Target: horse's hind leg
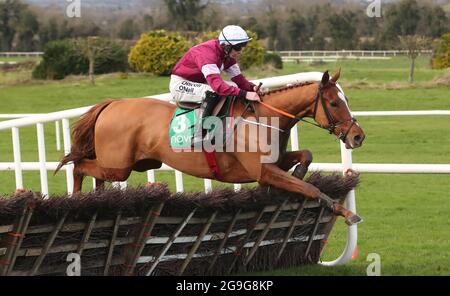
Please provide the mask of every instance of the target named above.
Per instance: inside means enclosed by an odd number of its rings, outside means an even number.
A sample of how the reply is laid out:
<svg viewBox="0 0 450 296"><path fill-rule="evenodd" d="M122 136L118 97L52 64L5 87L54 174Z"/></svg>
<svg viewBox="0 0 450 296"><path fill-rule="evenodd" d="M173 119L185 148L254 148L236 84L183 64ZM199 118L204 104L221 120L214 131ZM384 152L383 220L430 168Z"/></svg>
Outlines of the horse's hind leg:
<svg viewBox="0 0 450 296"><path fill-rule="evenodd" d="M81 192L83 179L84 179L84 176L80 171L78 167L80 166L77 164L75 164L74 167L73 176L74 178L73 193L76 193Z"/></svg>
<svg viewBox="0 0 450 296"><path fill-rule="evenodd" d="M93 176L96 180L96 189L100 189L103 188L104 182L105 180L110 181L125 181L129 176L131 172L131 168L121 169L102 168L98 165L97 160L84 159L75 165L74 170L74 192L78 192L81 191L82 183L84 176Z"/></svg>
<svg viewBox="0 0 450 296"><path fill-rule="evenodd" d="M308 168L311 163L313 159L312 154L309 150L303 150L299 151L286 152L283 156L281 162L279 166L282 170L286 171L290 170L293 166L297 165L293 173L294 176L300 179L303 179L307 172Z"/></svg>

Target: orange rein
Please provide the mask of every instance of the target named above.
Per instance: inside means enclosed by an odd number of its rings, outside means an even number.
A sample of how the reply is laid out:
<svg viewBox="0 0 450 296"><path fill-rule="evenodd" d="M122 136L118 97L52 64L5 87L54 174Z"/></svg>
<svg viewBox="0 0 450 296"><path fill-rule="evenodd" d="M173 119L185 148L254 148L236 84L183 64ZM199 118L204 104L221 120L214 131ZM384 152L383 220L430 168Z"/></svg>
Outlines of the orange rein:
<svg viewBox="0 0 450 296"><path fill-rule="evenodd" d="M262 102L258 102L267 108L273 111L290 118L294 119L298 119L297 117L291 114L277 108L267 104L261 101Z"/></svg>
<svg viewBox="0 0 450 296"><path fill-rule="evenodd" d="M299 119L297 117L291 114L277 108L272 106L265 103L264 103L261 99L259 103L266 107L267 108L273 111L285 116L289 118L295 119ZM262 82L260 82L255 91L258 93L262 85Z"/></svg>

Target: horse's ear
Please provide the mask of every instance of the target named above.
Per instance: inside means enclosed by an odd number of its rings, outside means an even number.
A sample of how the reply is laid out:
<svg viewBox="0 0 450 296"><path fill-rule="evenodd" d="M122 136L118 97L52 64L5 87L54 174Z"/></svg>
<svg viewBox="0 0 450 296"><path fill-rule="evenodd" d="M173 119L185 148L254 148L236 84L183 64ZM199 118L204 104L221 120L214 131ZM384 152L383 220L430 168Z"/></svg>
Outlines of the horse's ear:
<svg viewBox="0 0 450 296"><path fill-rule="evenodd" d="M341 69L340 67L338 71L331 79L332 82L336 83L340 77L341 73Z"/></svg>
<svg viewBox="0 0 450 296"><path fill-rule="evenodd" d="M326 71L325 71L322 78L321 85L323 87L327 85L329 81L330 78L328 70Z"/></svg>

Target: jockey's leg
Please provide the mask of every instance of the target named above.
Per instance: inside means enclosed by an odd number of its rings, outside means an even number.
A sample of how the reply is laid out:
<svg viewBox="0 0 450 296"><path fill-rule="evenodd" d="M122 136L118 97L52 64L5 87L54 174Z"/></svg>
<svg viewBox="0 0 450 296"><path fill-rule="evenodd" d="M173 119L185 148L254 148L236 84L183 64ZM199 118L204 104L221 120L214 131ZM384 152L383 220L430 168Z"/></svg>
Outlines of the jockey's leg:
<svg viewBox="0 0 450 296"><path fill-rule="evenodd" d="M212 115L214 109L219 101L220 97L215 93L210 91L206 91L205 95L200 108L201 108L201 119L199 123L200 125L201 123L201 129L196 130L195 136L193 141L192 143L193 147L197 142L202 142L207 133L207 129L205 128L204 127L204 123L206 118Z"/></svg>

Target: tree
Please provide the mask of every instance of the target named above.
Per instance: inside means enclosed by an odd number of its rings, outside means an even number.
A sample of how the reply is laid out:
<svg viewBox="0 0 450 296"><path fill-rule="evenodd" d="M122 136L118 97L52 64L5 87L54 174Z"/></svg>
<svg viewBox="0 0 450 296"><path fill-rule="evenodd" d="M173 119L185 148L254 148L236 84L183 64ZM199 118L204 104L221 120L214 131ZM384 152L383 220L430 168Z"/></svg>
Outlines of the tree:
<svg viewBox="0 0 450 296"><path fill-rule="evenodd" d="M152 16L148 14L145 14L142 19L142 25L143 31L148 31L152 29L154 25L154 20Z"/></svg>
<svg viewBox="0 0 450 296"><path fill-rule="evenodd" d="M278 20L274 13L271 13L268 20L267 25L267 34L269 39L268 44L269 49L274 50L278 49L277 48L276 41L277 41L278 33Z"/></svg>
<svg viewBox="0 0 450 296"><path fill-rule="evenodd" d="M334 13L330 15L327 19L328 27L329 32L333 40L333 49L351 49L355 47L357 39L358 39L356 35L355 14L350 11L345 11L340 14Z"/></svg>
<svg viewBox="0 0 450 296"><path fill-rule="evenodd" d="M410 35L406 36L399 36L399 38L402 48L403 48L409 52L407 54L411 61L410 67L409 82L412 83L414 82L414 77L415 61L416 59L419 55L421 50L425 49L430 42L428 38L422 36L414 35Z"/></svg>
<svg viewBox="0 0 450 296"><path fill-rule="evenodd" d="M209 2L202 4L203 0L164 0L165 3L168 9L168 13L169 19L173 24L175 28L181 30L196 31L200 31L203 29L201 20L202 14L206 7L208 6Z"/></svg>
<svg viewBox="0 0 450 296"><path fill-rule="evenodd" d="M419 24L416 33L420 35L424 35L429 36L435 38L439 38L449 30L449 19L441 6L434 6L426 5L421 8L421 16Z"/></svg>
<svg viewBox="0 0 450 296"><path fill-rule="evenodd" d="M241 21L242 27L249 31L251 31L257 34L259 38L259 39L263 39L267 37L267 33L263 25L262 25L260 21L259 23L257 18L253 16L249 16L251 17L246 18Z"/></svg>
<svg viewBox="0 0 450 296"><path fill-rule="evenodd" d="M385 14L385 21L386 25L381 35L380 41L387 46L392 46L398 42L398 36L415 35L420 21L420 9L416 0L404 0L396 4L394 4L388 7Z"/></svg>
<svg viewBox="0 0 450 296"><path fill-rule="evenodd" d="M26 6L21 1L17 0L6 0L0 2L0 24L1 46L2 50L8 51L12 49L13 41L16 34L18 25L20 21L20 17L23 11L26 10Z"/></svg>
<svg viewBox="0 0 450 296"><path fill-rule="evenodd" d="M36 37L39 31L39 24L37 18L35 14L28 10L24 10L21 14L19 23L18 28L18 46L17 46L19 50L28 51L32 51L37 50Z"/></svg>
<svg viewBox="0 0 450 296"><path fill-rule="evenodd" d="M137 30L133 19L126 19L126 20L122 22L119 28L118 34L119 38L127 40L132 40L135 35Z"/></svg>
<svg viewBox="0 0 450 296"><path fill-rule="evenodd" d="M297 11L293 11L288 19L287 23L288 29L288 34L290 38L290 48L294 50L295 49L304 49L306 44L308 43L308 34L306 21L304 17L300 15Z"/></svg>
<svg viewBox="0 0 450 296"><path fill-rule="evenodd" d="M399 26L399 31L400 35L411 35L415 34L417 29L420 18L420 9L416 0L405 0L400 2L398 6L398 14L397 14Z"/></svg>

